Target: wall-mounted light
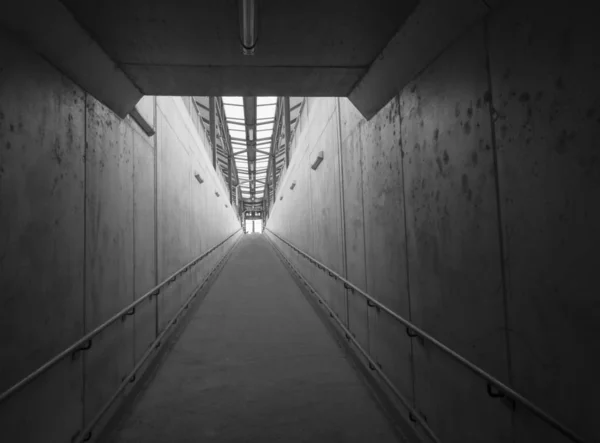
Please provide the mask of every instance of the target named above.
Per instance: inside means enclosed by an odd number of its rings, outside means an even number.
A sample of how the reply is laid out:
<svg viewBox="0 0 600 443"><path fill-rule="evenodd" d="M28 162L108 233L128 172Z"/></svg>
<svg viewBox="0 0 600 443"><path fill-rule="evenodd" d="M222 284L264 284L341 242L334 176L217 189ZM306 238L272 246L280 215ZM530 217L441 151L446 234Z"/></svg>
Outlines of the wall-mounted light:
<svg viewBox="0 0 600 443"><path fill-rule="evenodd" d="M220 196L219 192L215 191L215 194L218 198Z"/></svg>
<svg viewBox="0 0 600 443"><path fill-rule="evenodd" d="M321 150L315 160L311 166L312 169L315 170L317 169L323 160L324 158L324 154Z"/></svg>
<svg viewBox="0 0 600 443"><path fill-rule="evenodd" d="M238 0L239 4L240 26L240 35L243 55L254 55L255 48L257 40L257 0Z"/></svg>
<svg viewBox="0 0 600 443"><path fill-rule="evenodd" d="M196 170L194 173L194 175L197 181L198 181L201 185L204 181L200 175Z"/></svg>
<svg viewBox="0 0 600 443"><path fill-rule="evenodd" d="M293 181L293 182L290 187L291 191L292 190L294 189L296 185L296 181Z"/></svg>
<svg viewBox="0 0 600 443"><path fill-rule="evenodd" d="M226 203L225 206L227 209L229 207Z"/></svg>
<svg viewBox="0 0 600 443"><path fill-rule="evenodd" d="M283 196L281 196L280 199L281 201L283 198Z"/></svg>
<svg viewBox="0 0 600 443"><path fill-rule="evenodd" d="M249 128L248 130L249 140L252 141L253 141L254 137L254 130L253 128Z"/></svg>

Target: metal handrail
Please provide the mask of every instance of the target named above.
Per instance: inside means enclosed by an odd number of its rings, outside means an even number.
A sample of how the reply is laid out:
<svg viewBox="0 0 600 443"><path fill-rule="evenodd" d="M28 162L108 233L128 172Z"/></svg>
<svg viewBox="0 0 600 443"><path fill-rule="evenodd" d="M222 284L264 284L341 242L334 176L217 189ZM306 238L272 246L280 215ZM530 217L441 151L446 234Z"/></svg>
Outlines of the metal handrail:
<svg viewBox="0 0 600 443"><path fill-rule="evenodd" d="M329 313L329 316L334 319L342 330L346 338L353 343L369 363L369 368L376 371L397 397L404 406L408 409L410 418L418 421L432 441L436 443L442 443L422 416L410 403L387 376L370 355L360 344L350 331L342 322L337 315L312 286L308 282L295 268L287 258L274 246L275 251L285 260L293 271L300 279L304 280L304 284L309 288L310 292L317 297L319 304L323 305ZM269 239L269 243L273 244L273 241Z"/></svg>
<svg viewBox="0 0 600 443"><path fill-rule="evenodd" d="M202 282L192 293L169 322L165 326L162 331L151 344L129 374L124 378L115 392L83 430L72 439L73 443L82 443L91 439L93 429L107 412L125 389L128 384L135 381L137 372L142 368L148 358L161 346L166 335L172 326L176 324L184 311L187 310L198 292L231 253L239 240L238 240L227 253L213 268L210 273L206 276ZM225 241L232 237L230 236Z"/></svg>
<svg viewBox="0 0 600 443"><path fill-rule="evenodd" d="M345 287L354 291L366 298L368 302L382 310L407 327L407 333L419 336L428 341L452 357L457 361L488 382L488 390L490 390L490 385L505 395L520 403L541 419L565 436L577 443L587 443L580 436L544 411L532 402L490 374L433 337L408 320L407 320L363 291L355 285L331 269L308 254L293 245L268 228L264 228L297 252L303 255L320 269L326 272L335 279L343 282Z"/></svg>
<svg viewBox="0 0 600 443"><path fill-rule="evenodd" d="M121 310L110 318L48 361L37 369L5 391L0 396L0 403L6 400L14 394L29 384L38 377L54 366L60 361L66 357L80 351L85 351L91 347L92 339L110 325L125 315L130 315L137 305L147 299L158 295L163 287L172 283L176 280L178 276L188 271L194 265L203 259L226 242L242 229L238 229L232 234L224 240L196 258L172 274L135 301Z"/></svg>

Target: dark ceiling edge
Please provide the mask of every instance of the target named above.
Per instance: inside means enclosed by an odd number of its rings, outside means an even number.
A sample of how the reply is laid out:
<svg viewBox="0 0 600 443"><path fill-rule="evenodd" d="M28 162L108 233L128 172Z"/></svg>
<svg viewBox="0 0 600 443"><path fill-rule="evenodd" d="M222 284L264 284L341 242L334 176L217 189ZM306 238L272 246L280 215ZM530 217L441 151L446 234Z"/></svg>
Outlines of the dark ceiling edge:
<svg viewBox="0 0 600 443"><path fill-rule="evenodd" d="M70 15L77 24L98 47L112 62L114 65L115 69L118 69L140 93L142 96L147 95L142 89L128 73L122 68L121 64L117 62L113 54L110 53L100 42L97 35L90 29L77 19L77 16L69 6L65 4L63 0L57 0L65 9Z"/></svg>
<svg viewBox="0 0 600 443"><path fill-rule="evenodd" d="M369 120L411 81L428 66L451 44L463 35L467 30L490 12L492 8L501 4L504 0L457 0L451 3L444 0L422 0L416 7L384 49L375 59L367 71L353 87L347 97L365 119Z"/></svg>
<svg viewBox="0 0 600 443"><path fill-rule="evenodd" d="M73 82L105 105L121 118L126 117L143 95L141 91L115 63L75 18L71 11L59 0L28 0L30 1L12 2L6 5L0 18L0 25L15 36L17 42L21 42L32 49Z"/></svg>

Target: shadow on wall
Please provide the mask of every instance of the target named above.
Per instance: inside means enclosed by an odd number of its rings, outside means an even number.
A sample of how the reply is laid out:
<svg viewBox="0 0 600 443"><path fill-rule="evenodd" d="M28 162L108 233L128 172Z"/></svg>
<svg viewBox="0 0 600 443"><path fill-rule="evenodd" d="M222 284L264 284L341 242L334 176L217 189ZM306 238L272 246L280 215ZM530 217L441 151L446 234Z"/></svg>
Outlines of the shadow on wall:
<svg viewBox="0 0 600 443"><path fill-rule="evenodd" d="M519 392L591 442L600 439L594 420L595 400L600 394L596 376L600 368L589 356L600 353L598 330L594 313L598 311L595 271L600 263L595 247L599 242L600 156L594 142L600 137L599 32L583 2L576 2L567 10L545 6L542 16L534 2L501 8L462 37L370 121L366 123L345 99L308 99L295 136L292 161L278 191L283 198L272 208L267 227L353 282L360 288ZM305 261L289 254L295 265L323 296L400 390L415 406L442 441L528 442L533 441L561 442L570 441L519 405L489 397L484 382L434 347L409 338L402 327ZM325 157L317 170L309 168L321 150Z"/></svg>
<svg viewBox="0 0 600 443"><path fill-rule="evenodd" d="M145 98L139 108L156 134L151 136L130 118L122 120L32 52L1 36L0 47L10 47L14 57L0 72L0 361L0 393L4 391L142 295L164 278L240 229L236 211L214 193L228 195L208 160L205 136L198 133L180 97ZM84 357L66 358L0 406L0 423L9 441L68 441L85 427L110 398L144 352L188 296L230 246L226 243L197 267L196 272L183 275L163 293L137 308L134 314L114 323L97 337ZM193 171L202 171L204 184L194 180Z"/></svg>

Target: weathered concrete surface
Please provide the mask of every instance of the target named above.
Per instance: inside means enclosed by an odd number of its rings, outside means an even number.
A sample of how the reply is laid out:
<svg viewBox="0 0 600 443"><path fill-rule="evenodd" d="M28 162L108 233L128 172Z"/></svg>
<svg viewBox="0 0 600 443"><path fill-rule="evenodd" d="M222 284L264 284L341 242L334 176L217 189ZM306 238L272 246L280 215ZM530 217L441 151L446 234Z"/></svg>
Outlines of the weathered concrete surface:
<svg viewBox="0 0 600 443"><path fill-rule="evenodd" d="M157 283L155 243L154 239L156 226L155 215L155 159L154 138L149 138L139 128L134 128L133 139L133 204L134 234L134 295L135 299L139 298ZM136 308L135 323L134 359L141 357L155 337L155 323L156 297Z"/></svg>
<svg viewBox="0 0 600 443"><path fill-rule="evenodd" d="M363 181L363 203L365 242L365 266L367 274L367 293L404 317L410 317L410 303L408 291L405 228L403 185L400 139L400 123L397 100L393 100L374 118L360 127L362 149ZM411 399L413 392L411 368L411 340L404 332L404 328L396 321L374 308L369 308L369 347L376 361L381 367L390 369L389 377L407 399Z"/></svg>
<svg viewBox="0 0 600 443"><path fill-rule="evenodd" d="M93 98L88 97L86 108L86 235L85 240L86 258L85 319L86 331L90 331L134 300L134 229L133 206L133 129ZM134 362L133 323L129 317L125 322L116 322L95 339L91 350L86 353L86 390L85 401L86 421L91 419L112 395L125 376L132 370Z"/></svg>
<svg viewBox="0 0 600 443"><path fill-rule="evenodd" d="M482 26L477 26L447 51L414 82L407 86L400 97L404 162L409 275L412 320L435 337L503 381L507 381L507 354L502 277L500 263L499 233L490 121L488 106L489 98ZM482 381L431 346L423 346L415 339L415 389L419 405L442 440L501 442L510 441L510 412L502 403L488 398ZM455 409L457 400L462 406Z"/></svg>
<svg viewBox="0 0 600 443"><path fill-rule="evenodd" d="M600 306L596 277L600 262L598 253L600 213L598 202L600 191L600 153L597 148L600 135L600 53L598 47L600 32L591 3L574 2L567 8L543 4L544 14L539 16L540 1L529 5L515 6L493 16L489 26L491 74L493 86L493 104L498 157L508 293L508 322L514 383L517 388L552 414L580 432L589 441L600 441L596 410L600 389L598 381L600 362L592 357L600 352L598 318ZM516 414L516 441L565 441L536 419L526 414Z"/></svg>
<svg viewBox="0 0 600 443"><path fill-rule="evenodd" d="M254 441L285 442L332 442L397 441L389 424L339 348L335 343L265 239L256 233L246 236L238 246L216 282L151 384L108 441L121 443L138 441L157 442L171 441L188 442L203 440L225 442Z"/></svg>
<svg viewBox="0 0 600 443"><path fill-rule="evenodd" d="M6 2L0 19L0 25L4 28L12 31L25 43L29 45L82 88L92 94L123 118L131 111L142 96L141 92L72 15L62 2L57 0L22 0Z"/></svg>
<svg viewBox="0 0 600 443"><path fill-rule="evenodd" d="M171 138L160 148L176 160L164 159L165 165L155 165L154 138L147 136L131 118L120 119L96 99L86 94L41 58L2 35L0 46L9 55L0 66L0 308L0 380L1 393L89 331L108 319L156 284L157 270L163 277L174 268L156 269L155 234L159 245L166 243L161 235L170 235L169 266L183 265L234 232L239 226L235 211L213 195L216 188L225 196L223 181L212 168L204 170L206 192L192 193L191 164L209 164L204 139L196 133L187 111L173 98L161 99L162 113ZM155 336L156 298L138 307L136 314L117 321L94 339L90 351L67 358L22 391L0 405L0 422L9 441L69 441L101 408ZM172 293L171 301L176 305L197 286L207 268L233 244L229 242L177 283L181 291ZM156 204L155 187L164 195L182 194L181 206ZM186 214L183 221L160 213L172 210ZM155 166L170 173L155 179ZM199 210L192 216L192 195ZM167 320L170 312L158 312L158 317Z"/></svg>
<svg viewBox="0 0 600 443"><path fill-rule="evenodd" d="M365 118L369 119L379 112L386 103L440 55L444 50L490 10L490 6L487 2L479 0L457 0L450 2L443 0L421 0L394 36L370 66L368 71L353 88L348 97Z"/></svg>
<svg viewBox="0 0 600 443"><path fill-rule="evenodd" d="M84 207L84 94L41 59L0 35L0 47L12 49L13 58L0 61L0 389L4 391L83 334L83 301L84 249L83 245ZM68 441L81 426L81 408L82 382L81 359L73 362L69 359L0 406L0 424L5 441ZM61 398L61 408L56 407L55 398Z"/></svg>
<svg viewBox="0 0 600 443"><path fill-rule="evenodd" d="M380 112L368 126L345 99L340 106L344 177L345 235L349 280L373 293L372 281L391 281L379 290L398 296L384 301L437 338L521 392L590 441L599 439L593 416L598 365L588 356L598 354L594 271L599 265L595 250L600 168L594 142L598 137L598 32L591 12L578 1L568 13L533 0L525 5L509 4L494 12L487 23L480 23L441 56L400 94L400 110ZM484 382L436 349L414 338L415 405L443 441L566 441L562 436L520 406L513 411L507 402L488 397ZM406 334L402 329L376 332L374 308L367 323L359 302L350 297L348 311L351 332L358 336L368 334L371 352L391 362L381 366L400 384L411 384L404 374L410 366L410 352L402 354ZM296 167L321 132L325 121L311 116L322 114L330 105L323 100L309 100L297 128L291 164L282 181L298 180ZM291 214L277 201L266 226L301 248L301 243L283 222ZM405 158L393 157L392 166L402 164L388 176L378 164L391 154L392 138L384 135L395 120L402 130L399 141ZM300 202L298 207L312 207L311 213L294 212L296 226L332 222L309 214L322 214L321 199L313 189L310 203ZM390 181L391 206L377 209L380 192ZM403 307L401 284L410 295L410 309ZM315 271L305 264L303 275L315 282ZM406 203L406 234L403 226L401 202ZM404 276L408 262L408 285Z"/></svg>
<svg viewBox="0 0 600 443"><path fill-rule="evenodd" d="M343 275L342 250L342 241L340 197L338 122L335 106L336 100L329 97L326 101L326 106L313 113L312 118L314 122L320 123L322 131L316 130L319 136L309 137L309 143L312 148L301 167L309 170L311 206L313 224L311 225L313 243L312 254L320 261L327 264L333 271ZM318 271L314 273L314 284L333 309L341 318L345 319L346 308L343 288L325 272ZM311 169L310 165L321 151L325 157L316 170Z"/></svg>
<svg viewBox="0 0 600 443"><path fill-rule="evenodd" d="M363 178L362 167L363 163L362 152L361 129L355 131L342 142L342 148L341 152L344 177L344 185L342 198L344 199L344 215L346 242L346 252L347 274L353 283L365 291L367 287L367 274L365 264L365 233L363 213ZM363 297L348 290L348 321L350 329L363 348L369 350L369 324L367 304ZM346 117L344 109L341 105L339 112ZM349 103L345 100L339 103Z"/></svg>

